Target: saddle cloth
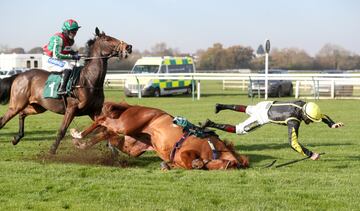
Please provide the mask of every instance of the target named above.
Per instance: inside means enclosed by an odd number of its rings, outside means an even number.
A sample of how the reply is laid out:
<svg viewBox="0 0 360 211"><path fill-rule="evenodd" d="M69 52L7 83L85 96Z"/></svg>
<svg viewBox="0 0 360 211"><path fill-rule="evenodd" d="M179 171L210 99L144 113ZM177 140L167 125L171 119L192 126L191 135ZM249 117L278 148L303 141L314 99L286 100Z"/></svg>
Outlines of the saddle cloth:
<svg viewBox="0 0 360 211"><path fill-rule="evenodd" d="M43 97L46 98L52 98L57 99L61 98L61 95L58 95L58 91L61 81L62 78L61 74L55 73L53 73L49 75L47 80L45 83L43 93ZM66 88L67 94L69 94L72 90L72 86L75 85L80 75L80 68L77 67L72 70L70 78L68 81Z"/></svg>

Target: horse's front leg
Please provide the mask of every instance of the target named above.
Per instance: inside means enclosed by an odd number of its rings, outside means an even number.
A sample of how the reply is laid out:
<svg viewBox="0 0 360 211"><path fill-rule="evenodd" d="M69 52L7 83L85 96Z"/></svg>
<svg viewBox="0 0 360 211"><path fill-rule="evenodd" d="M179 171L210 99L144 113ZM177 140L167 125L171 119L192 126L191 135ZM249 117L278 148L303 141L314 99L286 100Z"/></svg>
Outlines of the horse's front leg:
<svg viewBox="0 0 360 211"><path fill-rule="evenodd" d="M199 159L197 159L197 156L195 151L189 150L184 151L180 148L181 149L177 152L176 152L173 163L176 166L182 167L188 169L201 169L203 165L201 166L194 166L193 161L195 160L199 160L201 164L202 161ZM196 163L195 165L197 165Z"/></svg>
<svg viewBox="0 0 360 211"><path fill-rule="evenodd" d="M80 140L76 138L73 139L73 142L76 147L80 149L87 149L98 143L107 139L111 139L112 138L112 134L111 134L107 131L105 127L103 127L98 130L96 134L90 141L84 142L80 142Z"/></svg>
<svg viewBox="0 0 360 211"><path fill-rule="evenodd" d="M57 135L57 137L55 141L52 146L51 145L50 152L51 154L55 154L58 147L62 139L63 139L70 124L74 118L77 107L75 106L70 107L69 105L66 110L62 123Z"/></svg>
<svg viewBox="0 0 360 211"><path fill-rule="evenodd" d="M70 131L70 133L72 137L77 139L81 139L87 136L88 135L97 128L101 126L99 123L100 122L101 124L102 120L103 119L99 119L99 120L94 121L89 127L84 130L80 132L78 131L74 128L73 127Z"/></svg>
<svg viewBox="0 0 360 211"><path fill-rule="evenodd" d="M205 164L205 168L209 170L219 170L236 169L237 167L237 161L226 160L220 159L215 159L217 160L211 160L209 161Z"/></svg>

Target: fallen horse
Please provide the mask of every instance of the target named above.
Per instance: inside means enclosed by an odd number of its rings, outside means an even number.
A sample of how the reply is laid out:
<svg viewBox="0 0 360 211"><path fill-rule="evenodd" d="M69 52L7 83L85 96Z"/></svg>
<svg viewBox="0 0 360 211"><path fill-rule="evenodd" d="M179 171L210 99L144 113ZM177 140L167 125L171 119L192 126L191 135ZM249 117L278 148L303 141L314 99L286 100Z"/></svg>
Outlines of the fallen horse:
<svg viewBox="0 0 360 211"><path fill-rule="evenodd" d="M132 156L139 156L147 150L155 150L158 156L163 160L166 167L178 167L188 169L208 169L206 170L245 168L249 166L249 162L246 156L239 155L234 150L232 144L222 141L214 132L198 131L193 129L199 128L189 123L183 127L174 123L174 117L167 113L159 109L128 104L123 102L119 103L106 102L103 107L102 113L94 122L90 127L81 132L72 129L71 133L74 138L74 142L77 147L83 149L88 148L101 141L107 140L110 144L123 152ZM83 143L79 140L84 138L95 130L95 135L91 140ZM180 119L175 118L175 122ZM192 128L188 128L189 124ZM200 132L201 136L197 136Z"/></svg>

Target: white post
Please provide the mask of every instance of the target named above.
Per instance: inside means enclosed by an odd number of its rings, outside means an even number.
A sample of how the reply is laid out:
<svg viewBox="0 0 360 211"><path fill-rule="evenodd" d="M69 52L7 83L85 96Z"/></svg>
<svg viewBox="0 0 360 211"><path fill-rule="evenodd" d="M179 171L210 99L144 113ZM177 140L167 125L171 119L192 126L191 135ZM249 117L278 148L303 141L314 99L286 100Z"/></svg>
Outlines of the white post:
<svg viewBox="0 0 360 211"><path fill-rule="evenodd" d="M335 97L335 80L332 80L331 83L331 98L334 99Z"/></svg>
<svg viewBox="0 0 360 211"><path fill-rule="evenodd" d="M197 100L200 100L200 80L198 80L197 83Z"/></svg>
<svg viewBox="0 0 360 211"><path fill-rule="evenodd" d="M138 98L141 99L142 98L141 93L141 88L139 80L137 76L135 76L137 82L138 94Z"/></svg>
<svg viewBox="0 0 360 211"><path fill-rule="evenodd" d="M268 53L266 53L265 56L265 100L267 100L268 96Z"/></svg>
<svg viewBox="0 0 360 211"><path fill-rule="evenodd" d="M295 94L295 98L298 99L299 97L299 91L300 81L298 80L296 81Z"/></svg>
<svg viewBox="0 0 360 211"><path fill-rule="evenodd" d="M268 96L268 55L270 51L270 43L269 39L266 39L265 44L265 100L267 100Z"/></svg>

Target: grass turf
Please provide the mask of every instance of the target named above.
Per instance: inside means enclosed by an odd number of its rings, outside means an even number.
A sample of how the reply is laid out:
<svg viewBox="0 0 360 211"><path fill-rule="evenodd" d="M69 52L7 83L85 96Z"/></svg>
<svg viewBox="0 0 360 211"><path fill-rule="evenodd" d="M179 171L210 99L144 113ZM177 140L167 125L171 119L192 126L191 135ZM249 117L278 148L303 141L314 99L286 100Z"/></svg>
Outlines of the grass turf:
<svg viewBox="0 0 360 211"><path fill-rule="evenodd" d="M307 160L280 168L261 168L275 159L279 164L303 157L291 149L287 142L287 127L269 124L247 135L241 136L218 131L220 137L234 142L237 151L250 157L251 168L246 170L218 171L187 171L178 169L165 172L159 170L160 159L153 153L146 153L139 158L133 158L123 155L113 158L103 142L88 151L75 150L68 134L61 144L55 156L48 155L48 151L55 138L62 116L49 112L40 115L27 117L24 138L16 147L9 142L18 130L16 117L0 130L0 210L60 210L64 209L81 210L254 210L359 210L360 172L359 139L360 117L357 100L318 100L321 110L335 120L345 122L345 127L338 129L331 129L321 123L308 125L302 124L298 140L312 151L327 153L318 161ZM202 83L203 94L200 101L194 101L188 96L181 96L157 98L124 98L122 90L106 90L106 100L119 101L123 99L132 104L139 104L163 109L173 115L185 116L194 123L210 118L214 121L235 124L246 119L246 114L229 111L223 111L215 115L213 105L217 102L239 104L256 104L260 99L249 99L245 93L236 90L228 91L221 90L221 83ZM88 117L75 118L70 128L74 127L82 129L91 123ZM0 106L0 112L4 113L8 106ZM289 100L292 98L284 98L280 100Z"/></svg>

